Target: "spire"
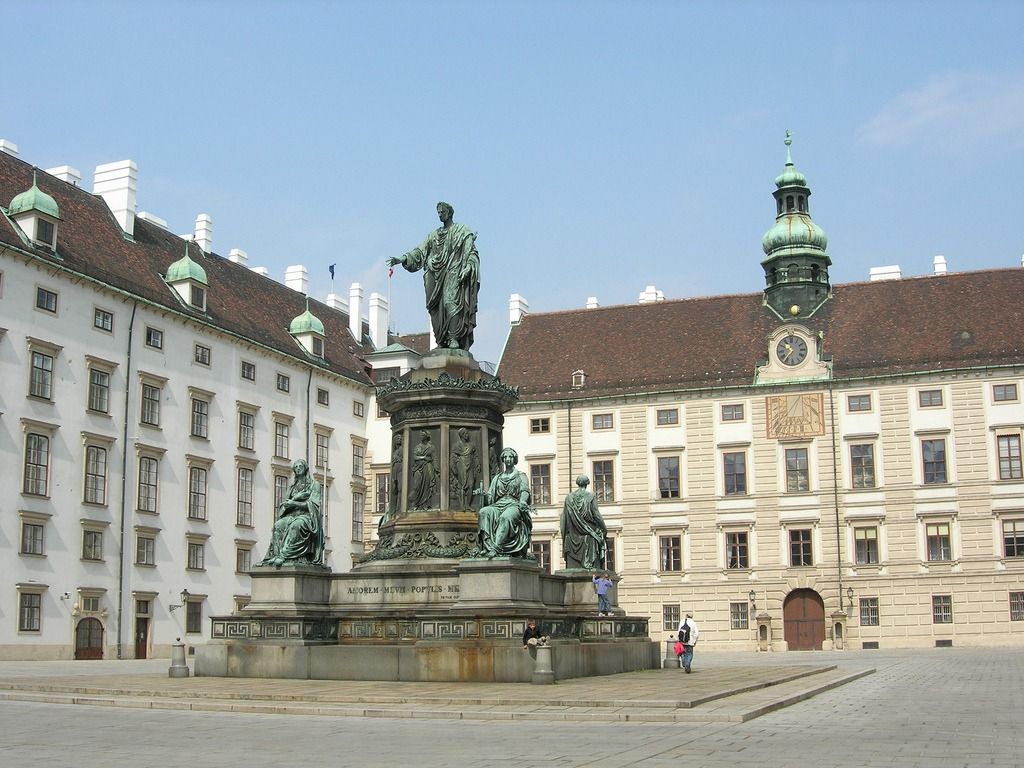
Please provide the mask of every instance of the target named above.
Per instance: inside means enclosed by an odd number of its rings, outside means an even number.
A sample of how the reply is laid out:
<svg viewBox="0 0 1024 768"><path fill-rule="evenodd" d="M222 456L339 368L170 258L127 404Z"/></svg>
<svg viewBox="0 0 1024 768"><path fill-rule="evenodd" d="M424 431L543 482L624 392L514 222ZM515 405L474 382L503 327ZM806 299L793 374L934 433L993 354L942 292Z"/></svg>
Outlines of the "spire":
<svg viewBox="0 0 1024 768"><path fill-rule="evenodd" d="M45 214L55 219L60 219L58 206L55 199L38 188L37 181L37 169L33 167L33 181L30 189L18 194L12 199L7 212L11 217L34 210Z"/></svg>

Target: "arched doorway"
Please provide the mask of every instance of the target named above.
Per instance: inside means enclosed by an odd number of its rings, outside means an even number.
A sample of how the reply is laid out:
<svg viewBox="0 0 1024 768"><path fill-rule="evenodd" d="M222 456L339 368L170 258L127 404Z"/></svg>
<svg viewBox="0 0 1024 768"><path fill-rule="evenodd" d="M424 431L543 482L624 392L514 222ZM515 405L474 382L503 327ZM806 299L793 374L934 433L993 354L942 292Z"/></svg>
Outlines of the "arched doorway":
<svg viewBox="0 0 1024 768"><path fill-rule="evenodd" d="M75 635L75 660L103 659L103 628L101 622L95 618L84 618L77 624Z"/></svg>
<svg viewBox="0 0 1024 768"><path fill-rule="evenodd" d="M822 650L825 631L825 617L823 601L816 591L809 589L795 589L787 596L783 605L784 637L789 650Z"/></svg>

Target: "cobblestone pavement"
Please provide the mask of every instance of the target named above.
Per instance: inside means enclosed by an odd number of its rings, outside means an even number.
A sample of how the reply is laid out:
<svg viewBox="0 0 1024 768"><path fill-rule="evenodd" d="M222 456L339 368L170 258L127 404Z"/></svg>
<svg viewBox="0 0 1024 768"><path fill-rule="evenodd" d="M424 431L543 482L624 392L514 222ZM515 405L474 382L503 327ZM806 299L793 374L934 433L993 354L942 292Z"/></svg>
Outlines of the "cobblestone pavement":
<svg viewBox="0 0 1024 768"><path fill-rule="evenodd" d="M696 678L701 670L733 665L806 663L875 668L877 672L784 709L744 723L620 723L390 719L169 711L0 701L0 754L5 767L52 761L88 768L95 766L183 766L302 765L469 768L575 766L615 767L834 766L841 768L980 766L1024 766L1024 648L1004 648L790 654L699 654L691 677L677 673L680 688ZM32 669L20 663L0 664L0 677L67 674L65 667L42 663ZM604 677L609 696L621 695L622 680ZM109 669L125 674L124 662L109 662ZM154 672L158 667L139 663L138 671Z"/></svg>

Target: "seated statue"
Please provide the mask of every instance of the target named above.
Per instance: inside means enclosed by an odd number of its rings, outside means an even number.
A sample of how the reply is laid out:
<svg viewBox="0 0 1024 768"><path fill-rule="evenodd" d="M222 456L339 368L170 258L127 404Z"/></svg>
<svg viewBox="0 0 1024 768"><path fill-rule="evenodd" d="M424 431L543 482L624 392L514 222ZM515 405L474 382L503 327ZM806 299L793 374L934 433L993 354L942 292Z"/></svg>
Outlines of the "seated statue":
<svg viewBox="0 0 1024 768"><path fill-rule="evenodd" d="M562 537L566 567L570 569L585 569L589 571L604 568L607 534L606 525L599 511L595 496L586 489L591 480L585 475L580 475L576 480L577 489L566 496L560 522L560 532Z"/></svg>
<svg viewBox="0 0 1024 768"><path fill-rule="evenodd" d="M474 555L481 557L529 557L532 532L532 512L529 483L525 474L515 469L519 454L511 448L504 448L500 455L501 471L493 477L488 492L479 487L473 493L483 496L483 505L478 514L478 545Z"/></svg>
<svg viewBox="0 0 1024 768"><path fill-rule="evenodd" d="M278 517L273 527L271 544L267 554L260 565L310 564L322 565L324 549L324 535L321 511L321 486L310 476L307 461L300 459L293 463L292 468L295 476L278 511Z"/></svg>

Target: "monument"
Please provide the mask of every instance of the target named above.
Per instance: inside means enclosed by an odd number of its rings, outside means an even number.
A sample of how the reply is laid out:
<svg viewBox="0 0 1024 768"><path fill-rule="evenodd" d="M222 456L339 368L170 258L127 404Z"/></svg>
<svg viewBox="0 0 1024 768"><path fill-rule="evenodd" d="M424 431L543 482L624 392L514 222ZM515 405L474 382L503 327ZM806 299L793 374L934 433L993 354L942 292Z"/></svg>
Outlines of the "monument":
<svg viewBox="0 0 1024 768"><path fill-rule="evenodd" d="M609 617L595 617L590 572L570 569L551 574L542 571L531 551L533 509L528 478L517 469L518 453L503 443L504 416L518 401L518 391L482 370L470 353L476 321L480 266L475 232L453 220L454 208L443 201L436 206L441 224L418 247L387 262L423 274L426 304L437 345L413 370L377 389L378 405L389 413L392 434L389 508L379 524L377 544L347 572L333 573L323 566L318 487L309 486L306 461L295 462L295 480L279 512L267 557L251 572L252 600L237 616L212 617L212 642L197 649L197 675L345 679L530 682L535 671L532 657L522 652L520 640L529 618L536 617L550 641L554 679L654 668L660 664L659 646L648 638L647 617L627 617L617 608Z"/></svg>

